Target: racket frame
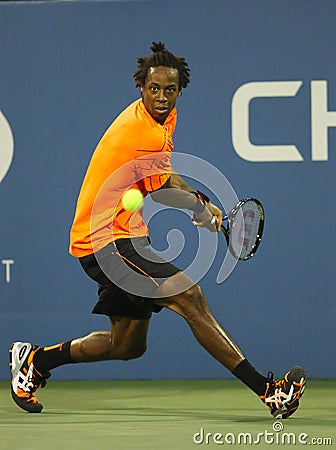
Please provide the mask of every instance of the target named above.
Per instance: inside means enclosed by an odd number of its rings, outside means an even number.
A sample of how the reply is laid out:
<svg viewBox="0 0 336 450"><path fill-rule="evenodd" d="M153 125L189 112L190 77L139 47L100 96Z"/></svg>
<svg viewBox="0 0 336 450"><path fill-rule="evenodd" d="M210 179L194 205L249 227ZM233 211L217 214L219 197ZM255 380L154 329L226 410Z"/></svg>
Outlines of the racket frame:
<svg viewBox="0 0 336 450"><path fill-rule="evenodd" d="M232 209L223 219L228 221L228 227L222 224L221 226L221 230L225 236L228 247L232 255L238 260L245 261L253 257L257 250L260 244L262 237L264 226L264 209L260 201L253 197L249 197L239 201ZM246 256L242 257L236 254L231 244L230 237L230 231L236 215L242 206L250 201L254 201L257 205L260 220L256 239L250 251Z"/></svg>

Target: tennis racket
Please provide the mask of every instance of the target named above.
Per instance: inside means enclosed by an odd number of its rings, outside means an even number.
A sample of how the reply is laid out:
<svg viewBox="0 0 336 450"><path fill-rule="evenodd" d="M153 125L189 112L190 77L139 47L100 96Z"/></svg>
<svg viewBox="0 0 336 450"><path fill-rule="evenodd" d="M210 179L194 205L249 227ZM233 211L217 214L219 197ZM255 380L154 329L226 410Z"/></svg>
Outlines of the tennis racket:
<svg viewBox="0 0 336 450"><path fill-rule="evenodd" d="M264 210L260 201L254 198L247 198L238 202L235 206L223 219L223 221L227 220L227 224L226 228L222 223L221 229L226 239L227 244L231 253L236 259L244 261L253 257L257 250L261 241L264 227Z"/></svg>

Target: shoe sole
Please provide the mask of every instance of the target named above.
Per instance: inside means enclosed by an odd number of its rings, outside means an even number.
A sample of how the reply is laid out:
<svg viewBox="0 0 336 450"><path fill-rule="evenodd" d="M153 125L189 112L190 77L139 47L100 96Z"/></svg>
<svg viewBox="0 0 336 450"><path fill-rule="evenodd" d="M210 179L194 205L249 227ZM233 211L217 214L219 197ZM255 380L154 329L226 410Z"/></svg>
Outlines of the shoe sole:
<svg viewBox="0 0 336 450"><path fill-rule="evenodd" d="M290 372L288 376L287 382L295 386L301 386L300 391L298 396L294 394L294 399L290 402L285 405L286 410L282 411L283 410L277 410L272 414L275 419L286 419L293 414L297 409L299 405L299 400L302 396L304 392L306 383L306 373L303 368L299 366L295 366Z"/></svg>
<svg viewBox="0 0 336 450"><path fill-rule="evenodd" d="M43 405L39 403L34 403L32 400L31 402L27 402L27 400L20 397L14 392L12 386L11 387L11 395L13 400L19 407L27 412L32 413L40 413L43 409Z"/></svg>

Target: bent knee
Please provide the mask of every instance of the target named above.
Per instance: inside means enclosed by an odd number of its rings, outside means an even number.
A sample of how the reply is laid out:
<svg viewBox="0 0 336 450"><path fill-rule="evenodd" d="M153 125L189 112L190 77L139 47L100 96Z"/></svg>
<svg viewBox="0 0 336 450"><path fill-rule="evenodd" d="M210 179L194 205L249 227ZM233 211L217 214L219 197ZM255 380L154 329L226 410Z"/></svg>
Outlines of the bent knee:
<svg viewBox="0 0 336 450"><path fill-rule="evenodd" d="M205 300L206 302L205 297L200 286L196 284L190 288L186 291L182 293L181 297L186 299L190 301L190 302L199 303L203 303Z"/></svg>
<svg viewBox="0 0 336 450"><path fill-rule="evenodd" d="M185 318L189 318L195 315L199 315L206 311L208 307L206 299L199 285L194 285L183 292L177 295L171 297L164 300L163 304L168 308L176 312Z"/></svg>
<svg viewBox="0 0 336 450"><path fill-rule="evenodd" d="M176 300L186 315L199 314L206 310L208 306L207 301L199 285L195 285L179 296L180 297Z"/></svg>

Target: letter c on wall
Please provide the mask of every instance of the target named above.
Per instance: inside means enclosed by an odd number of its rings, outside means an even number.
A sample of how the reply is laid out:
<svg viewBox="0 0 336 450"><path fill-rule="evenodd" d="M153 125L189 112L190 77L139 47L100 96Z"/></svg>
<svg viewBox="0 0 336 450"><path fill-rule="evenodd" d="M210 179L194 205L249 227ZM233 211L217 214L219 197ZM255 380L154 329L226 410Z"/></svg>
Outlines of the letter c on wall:
<svg viewBox="0 0 336 450"><path fill-rule="evenodd" d="M243 159L254 162L279 161L302 161L303 157L295 145L255 145L250 141L249 132L249 104L252 99L266 97L292 97L296 95L302 84L302 81L271 81L267 82L252 82L244 84L237 89L232 100L232 140L233 146L237 154Z"/></svg>

